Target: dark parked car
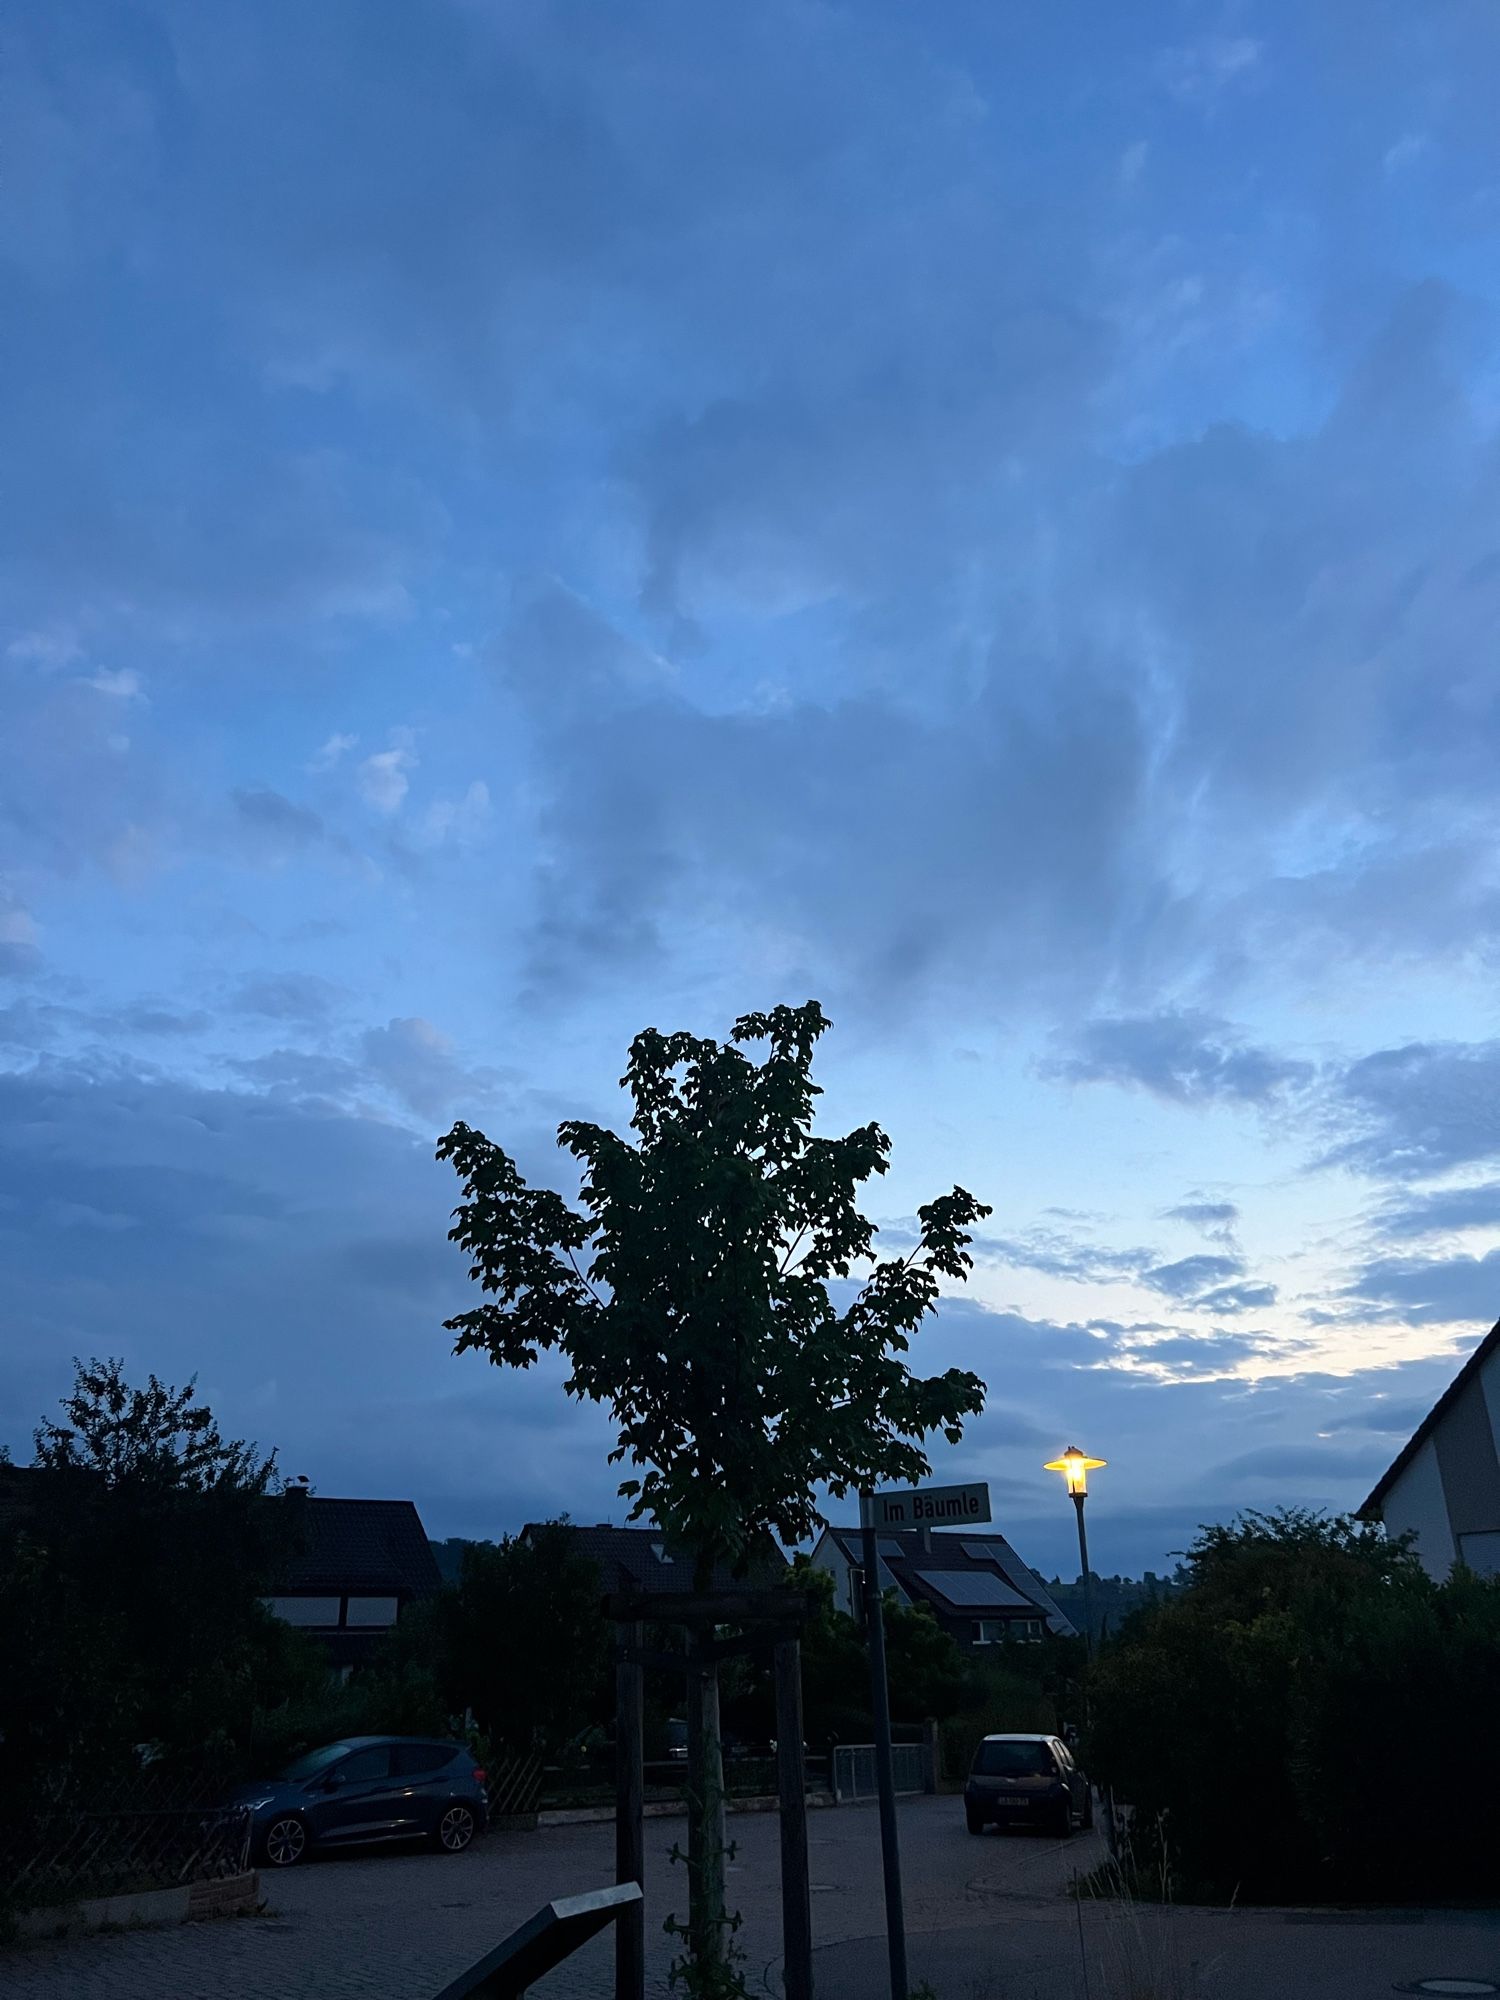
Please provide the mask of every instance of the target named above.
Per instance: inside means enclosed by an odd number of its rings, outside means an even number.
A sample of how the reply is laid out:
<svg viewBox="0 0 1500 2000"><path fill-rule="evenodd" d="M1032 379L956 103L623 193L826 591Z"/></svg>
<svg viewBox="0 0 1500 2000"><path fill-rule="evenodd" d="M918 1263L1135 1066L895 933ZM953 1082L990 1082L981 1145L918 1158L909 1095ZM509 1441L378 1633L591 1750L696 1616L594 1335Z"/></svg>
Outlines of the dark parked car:
<svg viewBox="0 0 1500 2000"><path fill-rule="evenodd" d="M487 1822L486 1776L467 1747L450 1741L402 1737L352 1737L304 1754L275 1778L240 1787L231 1803L252 1809L252 1851L258 1865L280 1868L294 1865L313 1849L423 1839L444 1853L463 1852Z"/></svg>
<svg viewBox="0 0 1500 2000"><path fill-rule="evenodd" d="M988 1824L1037 1826L1066 1839L1077 1827L1088 1828L1094 1823L1091 1785L1061 1738L1046 1735L1012 1734L986 1736L977 1748L964 1793L968 1832L980 1834Z"/></svg>

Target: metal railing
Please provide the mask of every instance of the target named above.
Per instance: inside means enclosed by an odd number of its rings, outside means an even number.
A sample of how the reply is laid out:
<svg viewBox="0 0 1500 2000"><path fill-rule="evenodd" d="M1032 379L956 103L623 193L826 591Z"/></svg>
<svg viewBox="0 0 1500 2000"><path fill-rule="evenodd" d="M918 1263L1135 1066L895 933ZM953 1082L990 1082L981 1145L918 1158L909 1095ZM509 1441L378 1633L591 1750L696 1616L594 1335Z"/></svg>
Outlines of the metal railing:
<svg viewBox="0 0 1500 2000"><path fill-rule="evenodd" d="M837 1802L846 1803L877 1798L878 1791L876 1745L836 1745L832 1757L832 1789ZM896 1794L903 1795L922 1793L926 1788L923 1745L898 1743L892 1746L892 1760Z"/></svg>

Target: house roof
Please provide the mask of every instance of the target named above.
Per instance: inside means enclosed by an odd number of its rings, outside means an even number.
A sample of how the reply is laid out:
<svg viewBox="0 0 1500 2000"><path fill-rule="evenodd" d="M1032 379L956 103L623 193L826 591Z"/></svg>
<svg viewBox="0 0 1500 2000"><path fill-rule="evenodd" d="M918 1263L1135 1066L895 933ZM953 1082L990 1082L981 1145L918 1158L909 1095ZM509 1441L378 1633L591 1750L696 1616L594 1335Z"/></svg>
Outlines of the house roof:
<svg viewBox="0 0 1500 2000"><path fill-rule="evenodd" d="M1396 1457L1358 1510L1359 1518L1379 1518L1386 1494L1409 1465L1438 1424L1453 1406L1470 1381L1475 1378L1486 1360L1500 1345L1500 1320L1479 1343Z"/></svg>
<svg viewBox="0 0 1500 2000"><path fill-rule="evenodd" d="M577 1551L597 1564L605 1591L633 1588L650 1592L679 1593L694 1589L694 1561L691 1553L676 1546L659 1530L647 1527L586 1526L563 1522L557 1525L571 1537ZM787 1571L786 1559L769 1539L743 1575L737 1577L725 1563L716 1565L709 1588L721 1591L743 1586L747 1580L774 1583ZM523 1537L532 1534L541 1524L532 1523L523 1528Z"/></svg>
<svg viewBox="0 0 1500 2000"><path fill-rule="evenodd" d="M277 1589L284 1592L367 1592L380 1595L417 1596L437 1590L442 1580L417 1509L409 1500L355 1499L289 1494L267 1504L296 1510L297 1542L282 1564Z"/></svg>
<svg viewBox="0 0 1500 2000"><path fill-rule="evenodd" d="M1041 1615L1055 1634L1071 1636L1075 1628L1003 1534L971 1530L931 1533L926 1546L922 1530L880 1531L876 1537L883 1578L890 1577L909 1598L927 1603L946 1617L961 1613L983 1616ZM861 1531L855 1528L828 1529L847 1561L859 1566L862 1561Z"/></svg>

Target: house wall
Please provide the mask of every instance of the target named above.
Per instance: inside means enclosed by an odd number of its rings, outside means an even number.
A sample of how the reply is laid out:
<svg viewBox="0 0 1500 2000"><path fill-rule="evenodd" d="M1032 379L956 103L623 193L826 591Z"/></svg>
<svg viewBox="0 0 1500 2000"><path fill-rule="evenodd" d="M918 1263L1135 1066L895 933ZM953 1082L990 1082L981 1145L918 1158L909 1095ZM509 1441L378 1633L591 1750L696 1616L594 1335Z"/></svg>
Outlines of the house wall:
<svg viewBox="0 0 1500 2000"><path fill-rule="evenodd" d="M1480 1573L1500 1574L1500 1351L1496 1349L1464 1387L1387 1494L1380 1513L1391 1534L1413 1533L1418 1556L1429 1573L1440 1581L1460 1558Z"/></svg>
<svg viewBox="0 0 1500 2000"><path fill-rule="evenodd" d="M835 1608L852 1616L858 1615L858 1610L853 1601L853 1566L847 1561L834 1537L825 1531L816 1545L810 1559L811 1567L834 1577L834 1598Z"/></svg>
<svg viewBox="0 0 1500 2000"><path fill-rule="evenodd" d="M1382 1504L1382 1520L1389 1535L1414 1534L1416 1552L1425 1569L1438 1581L1446 1577L1457 1555L1439 1468L1435 1436L1430 1436L1388 1491Z"/></svg>

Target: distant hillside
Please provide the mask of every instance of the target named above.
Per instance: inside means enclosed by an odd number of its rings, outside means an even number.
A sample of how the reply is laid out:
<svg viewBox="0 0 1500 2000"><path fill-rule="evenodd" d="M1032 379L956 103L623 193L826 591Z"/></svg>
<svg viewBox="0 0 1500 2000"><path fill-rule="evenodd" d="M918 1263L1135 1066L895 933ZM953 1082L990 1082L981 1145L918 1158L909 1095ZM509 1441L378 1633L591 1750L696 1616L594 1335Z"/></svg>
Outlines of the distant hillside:
<svg viewBox="0 0 1500 2000"><path fill-rule="evenodd" d="M444 1583L455 1583L458 1579L461 1567L463 1550L468 1546L483 1545L477 1538L449 1538L443 1541L431 1540L430 1545Z"/></svg>
<svg viewBox="0 0 1500 2000"><path fill-rule="evenodd" d="M1096 1637L1101 1627L1113 1633L1131 1612L1175 1594L1184 1586L1175 1577L1162 1577L1149 1571L1140 1579L1094 1576L1092 1580L1092 1625ZM1081 1579L1068 1583L1054 1577L1047 1585L1048 1591L1080 1632L1085 1624L1085 1597Z"/></svg>

